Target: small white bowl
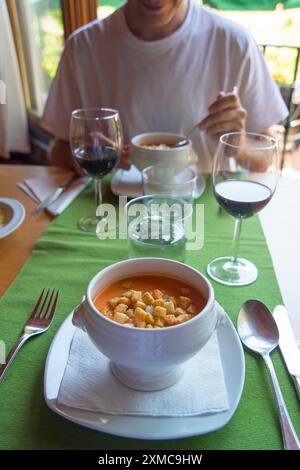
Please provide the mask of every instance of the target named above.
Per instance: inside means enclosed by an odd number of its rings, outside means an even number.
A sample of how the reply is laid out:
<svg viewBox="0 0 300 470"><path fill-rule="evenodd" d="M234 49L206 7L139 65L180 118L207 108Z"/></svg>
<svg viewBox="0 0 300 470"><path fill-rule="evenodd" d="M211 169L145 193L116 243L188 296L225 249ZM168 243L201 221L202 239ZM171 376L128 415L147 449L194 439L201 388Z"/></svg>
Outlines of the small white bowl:
<svg viewBox="0 0 300 470"><path fill-rule="evenodd" d="M224 317L224 311L215 301L213 288L207 279L196 269L179 262L158 258L137 258L123 261L112 265L99 272L89 283L84 301L74 310L72 323L87 333L94 344L104 355L110 359L112 371L119 381L133 389L148 391L160 390L170 386L180 379L184 370L182 364L196 354L207 342ZM208 301L203 310L190 320L179 325L156 329L138 328L129 327L115 322L102 315L94 306L93 299L97 294L111 284L121 279L144 274L159 274L175 277L201 292Z"/></svg>
<svg viewBox="0 0 300 470"><path fill-rule="evenodd" d="M181 170L184 168L197 161L197 157L194 151L193 151L191 142L188 138L188 143L185 145L180 147L166 148L154 148L144 147L144 145L165 144L172 145L186 138L184 135L172 133L156 132L146 133L137 135L131 139L131 148L129 156L130 161L141 171L147 167L155 164L165 165L168 170Z"/></svg>

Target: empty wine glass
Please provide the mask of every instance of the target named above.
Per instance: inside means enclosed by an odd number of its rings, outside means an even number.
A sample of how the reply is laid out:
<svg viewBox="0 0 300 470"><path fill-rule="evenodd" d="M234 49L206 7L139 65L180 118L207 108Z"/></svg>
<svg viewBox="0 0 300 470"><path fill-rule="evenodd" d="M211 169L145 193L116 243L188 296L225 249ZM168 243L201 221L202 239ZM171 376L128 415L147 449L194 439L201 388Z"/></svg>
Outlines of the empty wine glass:
<svg viewBox="0 0 300 470"><path fill-rule="evenodd" d="M242 221L263 209L273 196L278 180L278 152L276 140L269 136L252 133L230 133L222 135L216 152L212 174L212 183L215 197L222 208L236 219L233 243L233 256L216 258L208 264L207 272L215 281L232 286L238 286L250 284L257 279L258 272L256 266L251 262L243 258L238 258L238 250Z"/></svg>
<svg viewBox="0 0 300 470"><path fill-rule="evenodd" d="M73 155L76 163L86 175L92 176L95 181L95 187L96 209L94 215L81 218L79 222L80 229L93 233L97 233L97 227L102 218L96 214L97 209L102 202L102 195L101 182L102 178L114 168L119 161L122 149L122 133L121 124L118 111L113 109L105 108L89 108L85 109L79 109L72 112L70 131L70 143Z"/></svg>

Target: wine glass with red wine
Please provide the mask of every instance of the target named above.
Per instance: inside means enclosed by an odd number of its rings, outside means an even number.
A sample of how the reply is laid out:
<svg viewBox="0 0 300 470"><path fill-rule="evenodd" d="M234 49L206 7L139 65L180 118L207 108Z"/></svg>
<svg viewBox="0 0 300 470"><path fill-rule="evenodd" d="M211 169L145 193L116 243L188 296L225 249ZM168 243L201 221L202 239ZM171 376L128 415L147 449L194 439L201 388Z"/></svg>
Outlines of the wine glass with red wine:
<svg viewBox="0 0 300 470"><path fill-rule="evenodd" d="M257 279L258 272L256 266L248 260L238 257L238 250L242 221L263 209L273 196L277 185L279 170L277 142L270 136L252 133L241 133L235 132L222 135L216 152L212 174L212 182L214 195L220 206L236 219L233 243L234 247L232 256L216 258L209 263L207 269L208 274L216 281L225 285L238 286L250 284Z"/></svg>
<svg viewBox="0 0 300 470"><path fill-rule="evenodd" d="M118 111L113 109L103 108L88 108L86 109L79 109L72 112L70 131L70 142L73 155L76 163L85 174L94 178L95 182L95 189L96 209L94 215L80 219L79 223L79 227L83 230L88 232L97 233L97 226L103 217L97 216L97 209L102 202L102 195L101 184L102 178L112 170L119 161L122 149L122 133L121 124Z"/></svg>

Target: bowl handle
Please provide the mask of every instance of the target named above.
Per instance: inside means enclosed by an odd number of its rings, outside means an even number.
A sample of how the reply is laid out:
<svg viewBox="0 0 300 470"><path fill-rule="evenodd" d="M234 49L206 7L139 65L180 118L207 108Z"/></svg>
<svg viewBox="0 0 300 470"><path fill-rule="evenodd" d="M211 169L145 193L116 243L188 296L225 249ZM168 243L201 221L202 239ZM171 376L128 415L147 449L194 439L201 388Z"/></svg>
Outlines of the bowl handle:
<svg viewBox="0 0 300 470"><path fill-rule="evenodd" d="M215 305L214 308L216 316L216 320L215 329L222 325L226 322L226 315L225 311L217 301L215 301Z"/></svg>
<svg viewBox="0 0 300 470"><path fill-rule="evenodd" d="M85 295L82 300L82 303L77 306L73 311L72 321L73 325L85 332L86 332L86 329L84 323L83 317L85 314L88 307L86 300L86 299Z"/></svg>

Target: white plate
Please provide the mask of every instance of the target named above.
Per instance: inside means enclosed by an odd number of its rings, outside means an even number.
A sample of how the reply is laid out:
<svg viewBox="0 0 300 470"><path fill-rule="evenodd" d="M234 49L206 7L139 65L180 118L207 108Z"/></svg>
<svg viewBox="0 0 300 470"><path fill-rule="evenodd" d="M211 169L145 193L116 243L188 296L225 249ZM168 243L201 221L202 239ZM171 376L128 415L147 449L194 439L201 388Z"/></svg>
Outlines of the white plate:
<svg viewBox="0 0 300 470"><path fill-rule="evenodd" d="M8 198L0 198L0 239L6 237L14 231L20 226L24 219L25 215L25 209L21 203L14 199ZM3 215L4 219L1 224L2 217Z"/></svg>
<svg viewBox="0 0 300 470"><path fill-rule="evenodd" d="M137 197L143 195L142 188L142 181L141 172L132 164L130 170L127 171L120 169L116 171L112 178L111 185L111 189L114 194L120 196ZM198 174L196 191L195 198L199 198L203 193L205 189L206 184L205 179L201 173L200 173L195 165L193 165L189 168L192 168Z"/></svg>
<svg viewBox="0 0 300 470"><path fill-rule="evenodd" d="M243 350L234 326L228 317L224 325L220 326L218 330L218 336L220 351L229 403L229 409L223 412L214 414L188 417L161 417L112 415L99 412L91 412L65 406L57 403L58 393L66 365L75 328L71 323L71 313L61 326L53 340L46 361L44 380L44 394L47 405L55 412L65 418L80 425L99 431L119 436L140 439L152 439L156 440L180 438L209 433L226 425L232 417L236 409L240 399L244 383L245 367Z"/></svg>

